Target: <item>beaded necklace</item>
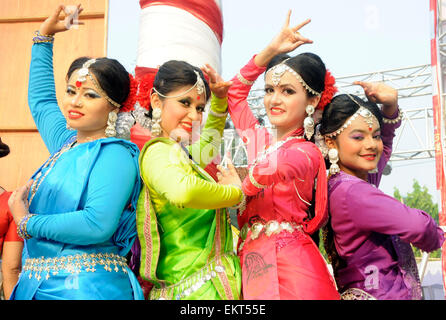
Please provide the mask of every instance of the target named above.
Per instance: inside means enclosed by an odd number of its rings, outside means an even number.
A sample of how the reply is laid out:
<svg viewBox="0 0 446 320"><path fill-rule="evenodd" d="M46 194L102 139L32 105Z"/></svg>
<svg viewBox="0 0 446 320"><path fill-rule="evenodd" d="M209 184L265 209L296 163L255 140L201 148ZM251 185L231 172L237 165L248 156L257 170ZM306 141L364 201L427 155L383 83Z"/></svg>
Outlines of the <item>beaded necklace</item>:
<svg viewBox="0 0 446 320"><path fill-rule="evenodd" d="M258 162L263 160L270 154L277 150L281 147L286 143L291 140L298 139L304 139L304 136L290 136L284 140L277 141L276 143L269 147L265 148L265 150L255 159L253 165L251 166L255 166Z"/></svg>

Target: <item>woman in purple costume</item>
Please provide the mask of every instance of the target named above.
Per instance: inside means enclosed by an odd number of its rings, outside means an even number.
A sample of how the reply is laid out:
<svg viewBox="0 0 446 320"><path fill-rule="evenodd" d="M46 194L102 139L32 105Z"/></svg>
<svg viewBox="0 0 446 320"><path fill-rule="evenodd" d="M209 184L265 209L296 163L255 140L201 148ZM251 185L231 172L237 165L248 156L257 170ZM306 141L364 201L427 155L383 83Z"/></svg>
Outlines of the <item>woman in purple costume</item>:
<svg viewBox="0 0 446 320"><path fill-rule="evenodd" d="M336 96L324 110L322 119L317 131L316 141L330 163L328 189L330 219L324 230L324 239L326 250L332 264L337 287L343 299L364 299L397 300L422 299L421 286L411 244L427 252L440 248L444 240L444 234L431 217L423 211L409 207L382 192L377 188L384 168L391 155L394 132L401 124L401 113L398 107L397 91L382 83L355 82L363 87L369 101L364 101L355 95L343 94ZM376 103L382 104L381 111Z"/></svg>

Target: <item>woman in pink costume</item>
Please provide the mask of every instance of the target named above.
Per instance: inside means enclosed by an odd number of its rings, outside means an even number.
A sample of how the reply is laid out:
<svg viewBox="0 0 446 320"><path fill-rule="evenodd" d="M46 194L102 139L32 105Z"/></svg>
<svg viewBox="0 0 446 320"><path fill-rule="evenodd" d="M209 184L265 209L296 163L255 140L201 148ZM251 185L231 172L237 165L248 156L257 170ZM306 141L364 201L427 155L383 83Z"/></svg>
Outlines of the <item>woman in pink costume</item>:
<svg viewBox="0 0 446 320"><path fill-rule="evenodd" d="M252 58L240 71L234 79L228 94L229 113L248 150L249 173L243 182L242 188L246 198L246 208L239 207L238 222L241 229L238 250L242 266L243 299L339 299L339 295L325 262L311 236L327 221L327 184L325 163L320 151L311 140L314 128L314 116L330 101L335 91L334 80L319 57L315 54L305 53L290 58L287 54L303 44L312 42L297 32L310 21L308 20L294 27L289 27L290 11L284 27L266 48ZM264 103L269 121L275 130L275 134L270 134L265 127L261 127L248 106L247 97L253 83L266 69Z"/></svg>

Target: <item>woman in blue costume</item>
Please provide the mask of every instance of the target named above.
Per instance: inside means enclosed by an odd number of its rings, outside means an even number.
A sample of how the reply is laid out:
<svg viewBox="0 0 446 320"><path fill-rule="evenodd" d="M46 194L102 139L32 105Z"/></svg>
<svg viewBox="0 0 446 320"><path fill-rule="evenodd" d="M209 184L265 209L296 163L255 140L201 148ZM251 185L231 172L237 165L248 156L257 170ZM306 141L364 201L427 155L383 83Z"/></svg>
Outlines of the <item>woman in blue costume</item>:
<svg viewBox="0 0 446 320"><path fill-rule="evenodd" d="M72 63L67 74L67 88L60 110L56 99L52 60L54 34L68 29L71 21L59 21L60 14L66 7L60 6L41 26L34 40L29 81L29 104L34 120L51 156L37 171L27 185L16 190L10 198L9 205L20 234L25 240L22 272L10 299L143 299L142 291L134 275L128 267L126 257L136 237L135 208L140 189L137 146L130 142L115 137L117 113L128 108L134 94L134 80L116 60L104 58L93 59L79 58ZM75 9L79 14L82 10L79 4Z"/></svg>

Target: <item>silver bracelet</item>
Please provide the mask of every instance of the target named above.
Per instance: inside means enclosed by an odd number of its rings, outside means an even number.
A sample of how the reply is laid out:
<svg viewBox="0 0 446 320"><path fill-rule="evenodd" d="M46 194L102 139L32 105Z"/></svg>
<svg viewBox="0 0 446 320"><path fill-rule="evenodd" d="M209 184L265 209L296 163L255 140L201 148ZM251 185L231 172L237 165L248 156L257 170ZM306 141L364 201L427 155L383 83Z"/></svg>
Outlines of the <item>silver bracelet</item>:
<svg viewBox="0 0 446 320"><path fill-rule="evenodd" d="M249 170L248 175L249 173L249 177L251 184L253 184L256 188L260 189L264 189L268 186L260 184L255 180L255 179L253 175L253 170L254 166L252 166Z"/></svg>
<svg viewBox="0 0 446 320"><path fill-rule="evenodd" d="M224 113L222 113L216 112L211 109L209 109L209 113L213 115L214 117L223 118L227 116L228 115L228 111L227 111Z"/></svg>
<svg viewBox="0 0 446 320"><path fill-rule="evenodd" d="M246 85L251 86L255 83L255 80L253 81L248 80L244 77L242 76L240 72L237 75L237 79L242 83Z"/></svg>
<svg viewBox="0 0 446 320"><path fill-rule="evenodd" d="M390 119L383 116L383 123L388 124L395 124L399 122L400 120L401 122L402 117L402 113L400 109L398 107L398 116L394 119Z"/></svg>

